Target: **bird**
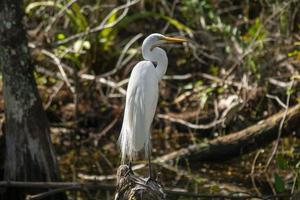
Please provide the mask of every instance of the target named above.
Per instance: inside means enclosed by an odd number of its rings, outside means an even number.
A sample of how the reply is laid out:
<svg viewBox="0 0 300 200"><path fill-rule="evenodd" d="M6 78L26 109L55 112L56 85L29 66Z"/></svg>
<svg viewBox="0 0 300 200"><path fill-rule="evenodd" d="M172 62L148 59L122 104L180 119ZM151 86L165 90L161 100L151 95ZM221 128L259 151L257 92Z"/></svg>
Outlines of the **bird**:
<svg viewBox="0 0 300 200"><path fill-rule="evenodd" d="M130 76L126 93L126 100L123 121L118 142L121 152L121 163L124 164L128 161L131 168L131 162L136 159L138 154L144 150L144 155L146 159L148 159L149 178L152 179L151 166L151 137L150 130L157 106L159 93L159 84L167 70L168 62L168 58L166 53L160 46L166 43L178 43L187 42L186 38L170 37L157 33L153 33L144 39L142 46L142 55L144 59L135 65Z"/></svg>

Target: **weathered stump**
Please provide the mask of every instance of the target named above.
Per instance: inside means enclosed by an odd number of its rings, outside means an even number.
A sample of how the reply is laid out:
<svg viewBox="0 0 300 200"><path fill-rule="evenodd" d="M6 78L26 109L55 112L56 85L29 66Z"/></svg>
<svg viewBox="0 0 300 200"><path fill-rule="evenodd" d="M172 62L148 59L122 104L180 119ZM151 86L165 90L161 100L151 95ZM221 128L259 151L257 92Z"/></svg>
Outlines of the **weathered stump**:
<svg viewBox="0 0 300 200"><path fill-rule="evenodd" d="M165 200L166 198L166 194L165 194L162 186L155 180L150 179L148 182L146 179L144 179L136 176L130 168L126 165L121 165L118 170L117 175L117 187L116 191L115 200Z"/></svg>

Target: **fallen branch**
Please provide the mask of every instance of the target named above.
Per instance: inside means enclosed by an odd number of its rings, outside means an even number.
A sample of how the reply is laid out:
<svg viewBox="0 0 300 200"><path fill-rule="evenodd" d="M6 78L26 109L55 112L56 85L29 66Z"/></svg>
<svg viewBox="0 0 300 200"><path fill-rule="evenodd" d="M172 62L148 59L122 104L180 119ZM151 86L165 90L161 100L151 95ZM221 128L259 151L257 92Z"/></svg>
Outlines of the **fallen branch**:
<svg viewBox="0 0 300 200"><path fill-rule="evenodd" d="M240 131L221 137L212 140L206 143L194 144L158 158L154 161L159 162L166 162L172 160L183 160L187 159L191 161L192 160L202 161L207 160L224 160L231 157L237 156L244 153L251 151L266 145L276 139L278 132L278 127L282 118L286 115L285 124L283 128L283 133L290 133L299 125L300 121L300 103L295 106L290 108L286 112L285 110L271 116L264 120L262 120L255 124Z"/></svg>
<svg viewBox="0 0 300 200"><path fill-rule="evenodd" d="M34 195L28 195L27 198L30 199L41 199L50 195L55 194L58 192L62 192L68 190L79 190L85 192L90 189L99 190L104 190L112 192L117 188L111 184L105 184L94 182L88 182L84 183L76 182L32 182L10 181L0 181L0 188L16 187L21 188L50 188L54 190L52 191L46 192ZM274 195L261 196L251 195L241 193L237 193L230 195L224 195L204 194L200 194L191 192L181 189L166 189L164 190L166 193L168 198L174 195L176 197L180 196L191 197L196 197L204 199L211 199L215 198L222 199L231 199L244 200L253 198L260 199L272 199L282 197L295 197L299 193L291 194L285 193Z"/></svg>
<svg viewBox="0 0 300 200"><path fill-rule="evenodd" d="M0 181L0 188L7 187L26 188L50 188L54 189L61 188L68 188L67 190L71 188L76 188L81 189L79 188L94 189L100 189L112 191L115 190L115 186L110 184L105 184L97 182L87 182L83 183L77 182L32 182L12 181Z"/></svg>

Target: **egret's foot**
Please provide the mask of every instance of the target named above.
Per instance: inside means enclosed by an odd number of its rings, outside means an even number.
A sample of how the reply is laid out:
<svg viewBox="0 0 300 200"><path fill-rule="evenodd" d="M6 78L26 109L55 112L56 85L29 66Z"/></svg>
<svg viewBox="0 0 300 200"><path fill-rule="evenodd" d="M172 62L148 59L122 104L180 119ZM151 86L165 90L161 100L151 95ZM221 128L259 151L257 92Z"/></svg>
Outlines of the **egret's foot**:
<svg viewBox="0 0 300 200"><path fill-rule="evenodd" d="M130 174L133 174L132 165L132 164L130 161L127 166L128 166L128 171L126 172L124 176L126 177L127 176Z"/></svg>

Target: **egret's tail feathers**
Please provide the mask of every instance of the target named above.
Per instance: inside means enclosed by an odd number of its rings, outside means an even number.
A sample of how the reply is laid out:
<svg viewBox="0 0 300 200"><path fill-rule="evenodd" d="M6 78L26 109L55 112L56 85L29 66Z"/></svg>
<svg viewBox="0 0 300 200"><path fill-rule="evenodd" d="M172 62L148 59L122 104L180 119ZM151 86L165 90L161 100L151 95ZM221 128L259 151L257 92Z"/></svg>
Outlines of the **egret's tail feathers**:
<svg viewBox="0 0 300 200"><path fill-rule="evenodd" d="M143 100L141 99L142 95L138 94L140 90L136 90L137 94L132 98L127 101L126 106L122 128L118 142L121 149L122 155L122 163L124 163L126 159L132 160L136 158L138 153L145 147L145 154L147 157L149 152L150 138L149 131L145 123L145 109L143 104Z"/></svg>

